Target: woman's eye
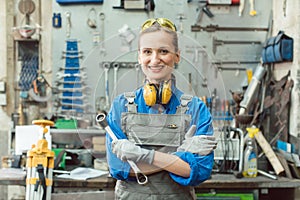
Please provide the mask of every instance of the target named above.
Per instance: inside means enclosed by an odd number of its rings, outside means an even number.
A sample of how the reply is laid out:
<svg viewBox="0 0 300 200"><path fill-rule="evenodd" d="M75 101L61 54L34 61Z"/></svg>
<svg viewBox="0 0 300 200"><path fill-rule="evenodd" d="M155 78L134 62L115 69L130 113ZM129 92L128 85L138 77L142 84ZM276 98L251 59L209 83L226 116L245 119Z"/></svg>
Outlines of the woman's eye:
<svg viewBox="0 0 300 200"><path fill-rule="evenodd" d="M143 54L149 55L149 53L150 55L152 51L150 50L143 50Z"/></svg>
<svg viewBox="0 0 300 200"><path fill-rule="evenodd" d="M161 52L159 53L165 55L169 53L169 51L165 49L162 49L158 52Z"/></svg>

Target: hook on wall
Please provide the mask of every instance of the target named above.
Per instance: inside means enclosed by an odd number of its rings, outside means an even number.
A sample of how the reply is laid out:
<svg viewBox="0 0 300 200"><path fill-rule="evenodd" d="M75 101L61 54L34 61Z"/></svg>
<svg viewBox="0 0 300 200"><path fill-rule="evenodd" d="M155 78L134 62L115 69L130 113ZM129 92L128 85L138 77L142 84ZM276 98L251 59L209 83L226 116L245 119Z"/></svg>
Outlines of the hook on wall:
<svg viewBox="0 0 300 200"><path fill-rule="evenodd" d="M97 16L95 8L91 8L89 11L88 16L87 23L89 27L94 29L95 28L97 27L96 16Z"/></svg>

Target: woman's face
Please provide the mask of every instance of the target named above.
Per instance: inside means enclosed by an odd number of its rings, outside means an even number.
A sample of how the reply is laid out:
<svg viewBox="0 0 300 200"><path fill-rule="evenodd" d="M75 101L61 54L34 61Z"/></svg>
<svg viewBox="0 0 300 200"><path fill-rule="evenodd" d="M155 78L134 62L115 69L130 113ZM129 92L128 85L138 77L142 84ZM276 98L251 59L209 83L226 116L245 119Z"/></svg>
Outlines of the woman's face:
<svg viewBox="0 0 300 200"><path fill-rule="evenodd" d="M171 75L173 71L175 63L178 63L180 60L180 56L179 52L175 52L175 48L172 42L173 39L171 35L163 31L157 31L155 32L151 32L143 34L140 39L140 47L138 57L139 64L141 64L143 72L148 80L152 83L158 83L162 81L171 79Z"/></svg>

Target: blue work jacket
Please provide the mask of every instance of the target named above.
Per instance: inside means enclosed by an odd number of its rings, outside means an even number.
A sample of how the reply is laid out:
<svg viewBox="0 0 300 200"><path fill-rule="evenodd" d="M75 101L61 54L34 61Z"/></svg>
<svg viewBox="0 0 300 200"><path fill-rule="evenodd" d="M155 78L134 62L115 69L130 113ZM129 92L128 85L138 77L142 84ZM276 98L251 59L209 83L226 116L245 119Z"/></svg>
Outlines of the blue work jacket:
<svg viewBox="0 0 300 200"><path fill-rule="evenodd" d="M169 173L173 180L178 183L185 186L195 186L206 180L210 177L214 160L213 152L208 155L204 156L187 152L175 152L173 153L189 164L191 169L190 178L182 177L172 173ZM195 135L213 135L212 118L210 113L204 102L197 97L193 97L192 101L188 103L188 109L185 113L191 115L191 125L196 124L197 128ZM127 138L121 129L121 113L128 111L126 105L128 102L123 94L116 97L113 102L109 113L107 119L109 126L119 139L125 139ZM120 180L129 180L130 165L126 162L121 161L116 155L112 153L111 144L112 139L106 133L106 138L107 160L111 176ZM155 114L159 112L152 107L146 105L143 96L143 88L141 87L135 91L135 102L137 105L137 113L144 113ZM177 106L180 104L180 98L183 93L173 85L172 88L172 96L163 113L166 114L175 114Z"/></svg>

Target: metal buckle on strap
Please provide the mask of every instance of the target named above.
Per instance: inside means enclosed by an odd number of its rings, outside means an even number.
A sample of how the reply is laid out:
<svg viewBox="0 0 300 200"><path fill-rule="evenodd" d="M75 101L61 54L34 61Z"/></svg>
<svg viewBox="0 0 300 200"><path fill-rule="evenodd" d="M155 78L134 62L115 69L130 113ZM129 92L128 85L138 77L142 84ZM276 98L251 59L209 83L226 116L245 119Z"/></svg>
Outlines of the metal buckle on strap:
<svg viewBox="0 0 300 200"><path fill-rule="evenodd" d="M127 99L128 103L126 105L129 113L130 112L136 113L137 111L136 107L138 106L134 103L135 96L136 97L134 92L126 92L125 91L124 96Z"/></svg>
<svg viewBox="0 0 300 200"><path fill-rule="evenodd" d="M192 100L193 96L191 95L187 95L183 94L180 99L181 103L182 108L183 107L186 107L188 103Z"/></svg>
<svg viewBox="0 0 300 200"><path fill-rule="evenodd" d="M191 95L187 95L183 94L180 99L180 104L177 108L176 113L179 114L183 114L189 109L187 105L188 105L188 103L192 100L193 96Z"/></svg>
<svg viewBox="0 0 300 200"><path fill-rule="evenodd" d="M135 97L136 97L134 92L126 92L125 91L124 96L127 100L129 104L133 104L134 102Z"/></svg>

